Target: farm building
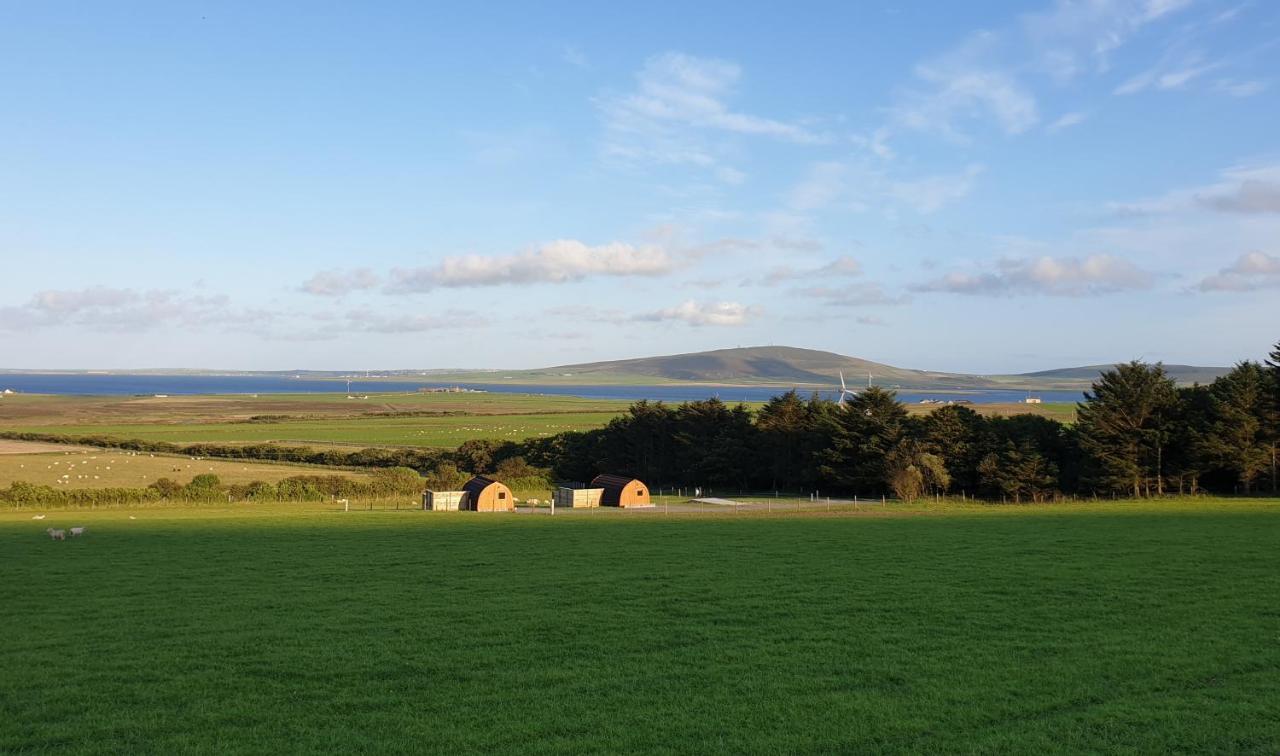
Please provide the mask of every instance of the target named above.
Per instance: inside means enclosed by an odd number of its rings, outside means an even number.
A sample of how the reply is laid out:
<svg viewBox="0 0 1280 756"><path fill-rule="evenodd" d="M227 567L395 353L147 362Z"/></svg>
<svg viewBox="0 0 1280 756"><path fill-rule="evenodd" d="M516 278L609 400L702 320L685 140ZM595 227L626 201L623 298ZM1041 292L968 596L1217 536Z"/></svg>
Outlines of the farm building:
<svg viewBox="0 0 1280 756"><path fill-rule="evenodd" d="M583 508L600 507L604 488L588 488L558 487L553 495L554 503L557 507Z"/></svg>
<svg viewBox="0 0 1280 756"><path fill-rule="evenodd" d="M423 509L431 511L456 511L462 508L462 504L466 496L466 491L425 491L423 499Z"/></svg>
<svg viewBox="0 0 1280 756"><path fill-rule="evenodd" d="M465 494L460 508L471 511L514 511L515 506L514 499L511 491L506 485L483 476L475 476L462 487Z"/></svg>
<svg viewBox="0 0 1280 756"><path fill-rule="evenodd" d="M633 507L640 506L650 506L651 502L648 487L640 480L628 477L608 474L602 474L595 477L590 484L592 488L602 488L603 492L600 502L601 506Z"/></svg>

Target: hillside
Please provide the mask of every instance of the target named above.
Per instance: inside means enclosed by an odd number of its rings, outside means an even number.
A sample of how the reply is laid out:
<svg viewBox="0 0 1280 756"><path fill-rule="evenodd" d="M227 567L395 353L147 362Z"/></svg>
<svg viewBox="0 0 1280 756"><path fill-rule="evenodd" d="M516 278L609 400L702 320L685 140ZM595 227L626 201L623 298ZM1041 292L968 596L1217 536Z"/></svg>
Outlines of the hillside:
<svg viewBox="0 0 1280 756"><path fill-rule="evenodd" d="M903 368L825 351L780 346L750 347L566 365L530 370L453 373L439 379L510 383L611 384L653 384L691 382L734 385L831 386L838 382L841 371L852 388L866 383L868 374L876 385L915 389L1022 389L1037 390L1086 388L1109 365L1087 366L1015 375L972 375ZM1225 372L1227 368L1167 365L1170 375L1181 384L1204 383Z"/></svg>
<svg viewBox="0 0 1280 756"><path fill-rule="evenodd" d="M851 386L864 383L869 373L875 383L906 386L957 387L994 386L992 382L984 378L929 371L910 370L829 352L789 347L748 347L693 353L561 366L535 372L582 380L611 375L641 376L671 381L689 381L715 383L811 384L829 386L838 381L841 370Z"/></svg>
<svg viewBox="0 0 1280 756"><path fill-rule="evenodd" d="M1082 383L1091 383L1102 371L1111 369L1114 365L1094 365L1032 372L1015 377L1050 383L1061 383L1074 385ZM1230 371L1230 367L1213 367L1172 364L1165 364L1163 367L1168 375L1181 385L1190 385L1195 383L1208 384L1218 377Z"/></svg>

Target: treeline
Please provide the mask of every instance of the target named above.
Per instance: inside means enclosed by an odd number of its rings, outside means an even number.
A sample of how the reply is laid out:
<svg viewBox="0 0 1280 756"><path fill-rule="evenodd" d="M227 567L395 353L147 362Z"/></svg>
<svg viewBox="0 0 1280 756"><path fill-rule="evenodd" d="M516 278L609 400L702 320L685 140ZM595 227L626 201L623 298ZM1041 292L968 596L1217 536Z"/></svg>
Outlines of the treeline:
<svg viewBox="0 0 1280 756"><path fill-rule="evenodd" d="M711 400L672 406L641 401L602 429L528 441L517 451L527 463L549 468L557 480L585 480L604 470L639 476L652 486L695 485L720 489L810 491L876 496L887 492L909 500L926 494L967 495L993 500L1040 501L1067 496L1148 496L1169 493L1247 493L1278 490L1277 449L1280 444L1280 343L1265 364L1244 361L1208 386L1177 387L1159 364L1128 363L1103 373L1079 406L1077 423L1069 425L1040 416L985 417L962 405L945 406L923 416L911 417L892 392L873 387L841 405L816 397L805 400L793 391L773 399L757 412ZM518 453L508 445L494 453Z"/></svg>

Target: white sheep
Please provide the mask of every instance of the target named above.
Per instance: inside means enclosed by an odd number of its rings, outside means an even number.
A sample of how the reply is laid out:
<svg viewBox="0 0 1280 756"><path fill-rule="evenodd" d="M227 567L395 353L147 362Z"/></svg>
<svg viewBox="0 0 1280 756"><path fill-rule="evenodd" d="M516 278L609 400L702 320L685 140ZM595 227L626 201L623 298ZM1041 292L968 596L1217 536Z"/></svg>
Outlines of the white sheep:
<svg viewBox="0 0 1280 756"><path fill-rule="evenodd" d="M46 531L52 540L66 540L66 530L49 528Z"/></svg>
<svg viewBox="0 0 1280 756"><path fill-rule="evenodd" d="M41 520L45 519L46 515L42 514L38 514L40 515L35 515L31 518L34 520Z"/></svg>
<svg viewBox="0 0 1280 756"><path fill-rule="evenodd" d="M81 526L70 527L70 535L73 537L84 535L86 531L86 527Z"/></svg>

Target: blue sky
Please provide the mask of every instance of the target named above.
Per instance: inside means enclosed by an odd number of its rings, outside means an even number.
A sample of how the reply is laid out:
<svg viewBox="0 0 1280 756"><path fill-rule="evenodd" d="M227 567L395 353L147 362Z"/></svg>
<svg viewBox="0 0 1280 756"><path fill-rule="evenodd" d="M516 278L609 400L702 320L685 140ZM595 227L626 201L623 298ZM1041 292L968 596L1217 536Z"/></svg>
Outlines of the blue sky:
<svg viewBox="0 0 1280 756"><path fill-rule="evenodd" d="M1052 0L1027 3L837 3L535 4L435 6L419 3L0 3L0 252L0 367L111 368L176 366L263 369L524 367L764 343L826 349L903 366L994 373L1141 358L1211 365L1261 356L1280 332L1280 4L1191 0Z"/></svg>

